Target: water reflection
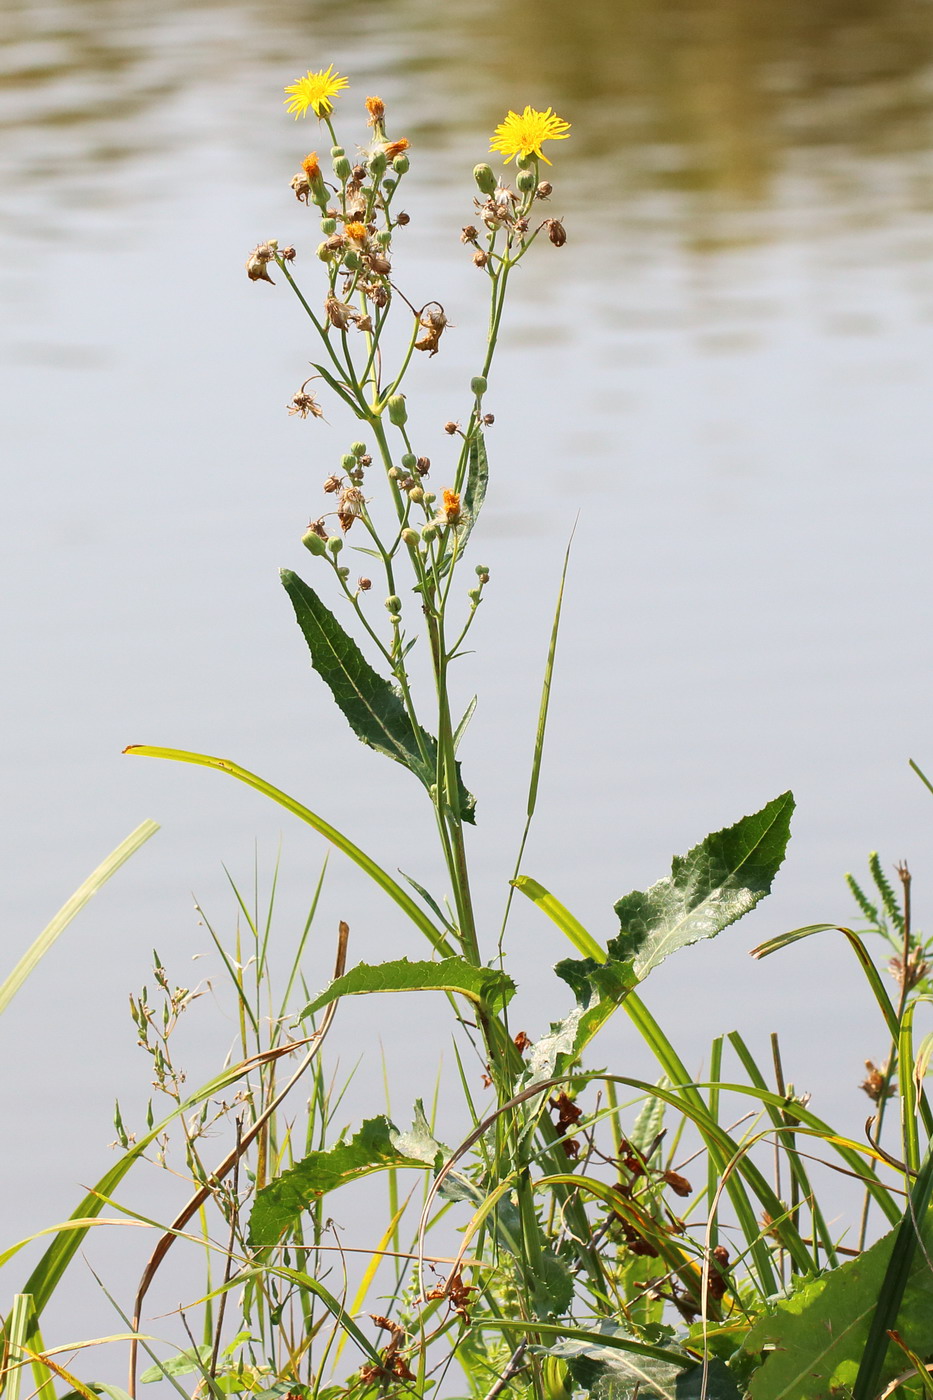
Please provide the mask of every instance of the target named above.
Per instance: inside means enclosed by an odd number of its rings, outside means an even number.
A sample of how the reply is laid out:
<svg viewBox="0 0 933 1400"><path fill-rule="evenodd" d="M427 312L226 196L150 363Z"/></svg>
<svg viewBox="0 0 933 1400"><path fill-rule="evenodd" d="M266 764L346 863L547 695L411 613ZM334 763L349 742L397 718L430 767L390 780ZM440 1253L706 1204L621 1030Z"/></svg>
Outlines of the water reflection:
<svg viewBox="0 0 933 1400"><path fill-rule="evenodd" d="M569 8L565 0L512 0L439 8L430 0L346 0L337 7L312 0L165 1L157 9L141 0L80 0L48 5L12 0L0 52L3 86L0 126L8 198L32 190L51 206L88 206L119 193L101 186L98 172L117 163L138 175L140 161L174 151L197 130L203 139L240 129L252 103L268 113L269 95L293 70L338 56L360 82L378 80L403 100L411 119L430 123L421 140L453 142L464 125L483 129L500 115L502 99L549 104L574 118L576 168L589 188L659 199L658 217L686 222L697 205L756 208L780 202L782 176L803 176L839 204L855 204L875 182L878 157L899 173L884 202L925 209L931 204L930 146L933 133L933 15L927 0L817 0L593 0Z"/></svg>

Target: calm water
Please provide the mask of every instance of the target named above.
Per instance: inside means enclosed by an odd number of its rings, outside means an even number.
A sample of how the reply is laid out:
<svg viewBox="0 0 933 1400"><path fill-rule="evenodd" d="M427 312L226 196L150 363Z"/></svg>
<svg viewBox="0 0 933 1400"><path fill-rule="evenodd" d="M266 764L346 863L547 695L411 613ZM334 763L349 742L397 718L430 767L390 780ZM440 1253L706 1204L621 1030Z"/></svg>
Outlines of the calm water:
<svg viewBox="0 0 933 1400"><path fill-rule="evenodd" d="M461 687L482 697L463 765L481 806L473 847L484 917L493 928L519 832L544 648L563 547L579 512L540 814L524 865L606 937L614 898L665 874L671 854L791 786L800 802L791 853L775 894L747 923L662 969L647 996L698 1068L711 1035L738 1026L764 1055L768 1030L782 1031L789 1077L854 1134L865 1117L861 1061L887 1048L841 947L827 940L757 967L745 950L783 927L852 916L841 877L873 848L912 863L920 922L929 907L933 805L906 767L910 755L933 769L933 588L930 569L933 319L933 8L919 0L592 0L585 6L522 0L434 8L424 0L384 4L5 3L2 41L0 263L7 522L0 560L7 678L3 696L5 963L10 965L77 883L145 815L164 829L69 932L4 1018L4 1174L3 1241L64 1215L107 1164L112 1098L140 1125L149 1086L124 1007L156 948L181 981L218 975L193 907L192 890L220 928L235 922L222 868L267 881L282 839L281 940L287 946L325 854L321 844L218 776L120 758L127 742L168 743L228 755L305 799L389 866L432 877L431 834L412 784L353 741L307 666L275 568L308 569L298 536L353 428L298 423L283 412L313 352L286 288L249 285L241 268L249 247L274 233L310 252L317 236L286 183L316 133L284 117L280 88L303 70L333 62L353 80L345 110L377 90L414 147L404 279L414 299L441 298L455 324L436 360L417 366L424 451L443 460L442 422L459 414L483 336L476 275L457 238L472 209L469 173L506 107L551 105L574 126L556 162L554 207L571 231L564 250L541 249L521 273L492 396L494 481L478 537L494 578ZM377 1024L405 1112L449 1042L442 1014L390 1003L341 1008L339 1052L347 1070L365 1049L347 1116L381 1108ZM349 920L357 959L422 951L337 857L328 875L309 983L325 982L336 920ZM531 909L514 920L530 1034L566 1008L547 971L564 950ZM221 1059L234 1030L221 1002L204 997L188 1032L192 1077ZM600 1059L621 1071L653 1072L621 1024L606 1036ZM85 1287L60 1325L69 1334L94 1325ZM110 1260L117 1285L139 1265Z"/></svg>

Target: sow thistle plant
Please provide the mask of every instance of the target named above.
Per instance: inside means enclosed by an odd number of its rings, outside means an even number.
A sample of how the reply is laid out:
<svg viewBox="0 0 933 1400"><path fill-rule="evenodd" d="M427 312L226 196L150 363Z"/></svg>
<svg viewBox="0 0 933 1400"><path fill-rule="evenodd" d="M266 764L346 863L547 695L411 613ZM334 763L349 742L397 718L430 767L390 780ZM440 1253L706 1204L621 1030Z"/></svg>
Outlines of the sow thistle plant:
<svg viewBox="0 0 933 1400"><path fill-rule="evenodd" d="M785 793L674 859L669 876L616 902L618 930L604 945L523 864L537 801L563 587L558 592L517 860L498 929L477 923L466 838L477 809L458 755L474 706L455 710L451 683L491 575L470 550L490 481L487 405L511 272L528 255L554 256L567 239L541 168L571 130L551 109L508 111L489 147L513 173L477 163L461 239L488 299L488 336L462 404L429 444L410 425L412 371L445 351L450 323L444 301L413 298L406 270L400 189L410 167L410 141L390 133L384 102L368 96L366 141L356 149L339 140L333 120L349 83L330 66L286 88L288 113L315 117L331 148L303 155L290 187L310 218L307 248L260 242L245 262L250 280L287 286L313 329L313 370L287 408L299 420L349 418L346 452L323 467L321 501L304 534L311 582L288 570L281 576L315 670L359 739L408 770L423 787L446 873L446 890L397 880L326 817L227 758L139 745L127 751L216 768L259 790L321 834L383 891L427 943L424 957L347 967L348 927L340 925L333 980L322 990L306 986L304 966L320 885L294 948L284 990L275 987L270 961L274 913L234 889L240 922L232 948L204 921L233 982L240 1028L237 1055L212 1081L189 1093L171 1042L198 989L174 988L157 958L154 993L132 999L133 1020L167 1110L134 1136L117 1109L118 1161L57 1231L6 1320L6 1372L14 1400L27 1365L40 1394L135 1396L140 1377L200 1396L245 1393L265 1400L438 1394L563 1400L577 1392L603 1400L680 1396L762 1399L930 1390L925 1361L933 1352L931 1115L922 1083L932 1044L913 1049L913 1016L928 996L928 950L886 884L877 907L853 884L862 912L900 956L900 995L894 1004L860 934L842 929L866 974L892 1048L871 1088L875 1128L866 1141L834 1132L785 1081L777 1040L767 1076L737 1032L712 1041L706 1083L696 1082L636 989L668 955L731 926L768 893L785 854L794 799ZM178 1134L193 1194L161 1232L124 1316L131 1355L127 1390L77 1380L43 1341L39 1320L70 1261L136 1161L167 1161L170 1133ZM334 1130L342 1092L324 1071L320 1050L344 996L442 992L452 1009L464 1109L459 1143L444 1144L421 1100L407 1130L378 1112L351 1131ZM516 987L506 939L516 893L557 926L571 947L557 967L557 1018L534 1040L509 1018ZM180 1314L191 1345L165 1360L143 1327L147 1295L169 1249L193 1238L208 1255L207 1279ZM389 1214L384 1234L368 1248L353 1292L343 1267L348 1248L329 1223L334 1191L375 1172L387 1175ZM619 1009L658 1059L657 1083L584 1065L584 1052ZM814 1160L856 1179L866 1200L854 1237L818 1199ZM882 1113L897 1081L902 1109L901 1144L881 1148ZM817 924L762 944L758 957L833 926ZM205 1154L222 1121L230 1140L219 1164ZM305 1112L284 1106L302 1085ZM422 657L430 685L411 668Z"/></svg>

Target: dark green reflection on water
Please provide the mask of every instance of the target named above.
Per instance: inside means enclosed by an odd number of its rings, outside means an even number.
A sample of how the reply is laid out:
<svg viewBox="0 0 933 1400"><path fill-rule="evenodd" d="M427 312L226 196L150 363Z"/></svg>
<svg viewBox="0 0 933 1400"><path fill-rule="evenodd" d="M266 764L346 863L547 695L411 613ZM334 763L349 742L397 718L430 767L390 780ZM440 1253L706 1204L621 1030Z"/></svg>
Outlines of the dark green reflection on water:
<svg viewBox="0 0 933 1400"><path fill-rule="evenodd" d="M484 133L506 105L551 105L574 122L574 154L607 189L696 197L736 206L766 205L776 197L776 180L795 161L818 179L848 161L847 182L893 156L910 171L908 203L927 207L927 158L933 138L933 6L926 0L500 0L443 7L431 0L348 0L338 5L312 0L227 0L193 4L186 0L77 0L57 5L7 0L0 60L4 77L0 130L11 188L174 147L182 124L168 115L173 99L202 95L219 120L260 87L334 58L372 82L377 72L404 92L408 112L430 124L421 139L449 140L465 125Z"/></svg>

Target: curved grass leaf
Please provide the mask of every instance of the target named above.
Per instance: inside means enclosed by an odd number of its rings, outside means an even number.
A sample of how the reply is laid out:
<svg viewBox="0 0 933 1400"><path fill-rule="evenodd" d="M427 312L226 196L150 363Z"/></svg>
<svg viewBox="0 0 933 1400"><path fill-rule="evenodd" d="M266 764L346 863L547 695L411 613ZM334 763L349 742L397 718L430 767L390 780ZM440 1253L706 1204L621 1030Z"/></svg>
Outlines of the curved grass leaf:
<svg viewBox="0 0 933 1400"><path fill-rule="evenodd" d="M637 980L641 981L670 954L701 939L712 937L750 911L770 890L774 877L783 861L790 833L789 822L795 803L789 791L731 827L713 833L683 857L673 858L671 874L645 892L633 891L615 904L622 932L608 944L609 957L622 961L631 959Z"/></svg>
<svg viewBox="0 0 933 1400"><path fill-rule="evenodd" d="M250 1244L260 1248L274 1245L313 1203L327 1192L377 1171L403 1167L426 1168L442 1162L445 1150L432 1138L422 1111L416 1110L415 1122L410 1133L402 1134L385 1115L364 1122L355 1137L326 1150L314 1151L258 1192L250 1217L249 1228Z"/></svg>
<svg viewBox="0 0 933 1400"><path fill-rule="evenodd" d="M281 579L290 599L310 652L312 665L325 682L354 732L361 741L405 766L430 790L437 780L437 742L422 728L416 729L397 690L371 667L354 640L346 633L336 618L307 584L291 570L281 570ZM460 782L458 765L460 819L473 823L476 801Z"/></svg>
<svg viewBox="0 0 933 1400"><path fill-rule="evenodd" d="M42 958L75 916L134 852L159 830L158 824L148 818L119 844L70 897L0 985L0 1013L4 1010Z"/></svg>
<svg viewBox="0 0 933 1400"><path fill-rule="evenodd" d="M625 1338L626 1334L613 1323L606 1321L598 1329L605 1339L598 1342L567 1338L547 1348L534 1348L566 1360L576 1385L591 1394L595 1400L633 1400L637 1396L647 1400L699 1400L703 1381L703 1367L687 1356L672 1355L666 1359L641 1355L606 1344L616 1335ZM723 1362L715 1359L708 1364L705 1393L709 1400L740 1400L739 1389Z"/></svg>
<svg viewBox="0 0 933 1400"><path fill-rule="evenodd" d="M437 962L402 959L376 965L360 964L332 983L299 1014L301 1019L311 1015L344 995L391 992L437 990L462 994L475 1003L506 1005L516 990L511 978L497 969L477 967L460 958L452 957Z"/></svg>
<svg viewBox="0 0 933 1400"><path fill-rule="evenodd" d="M510 883L533 902L558 926L582 956L601 963L606 961L606 955L598 943L569 910L558 901L546 888L533 878L521 874Z"/></svg>

